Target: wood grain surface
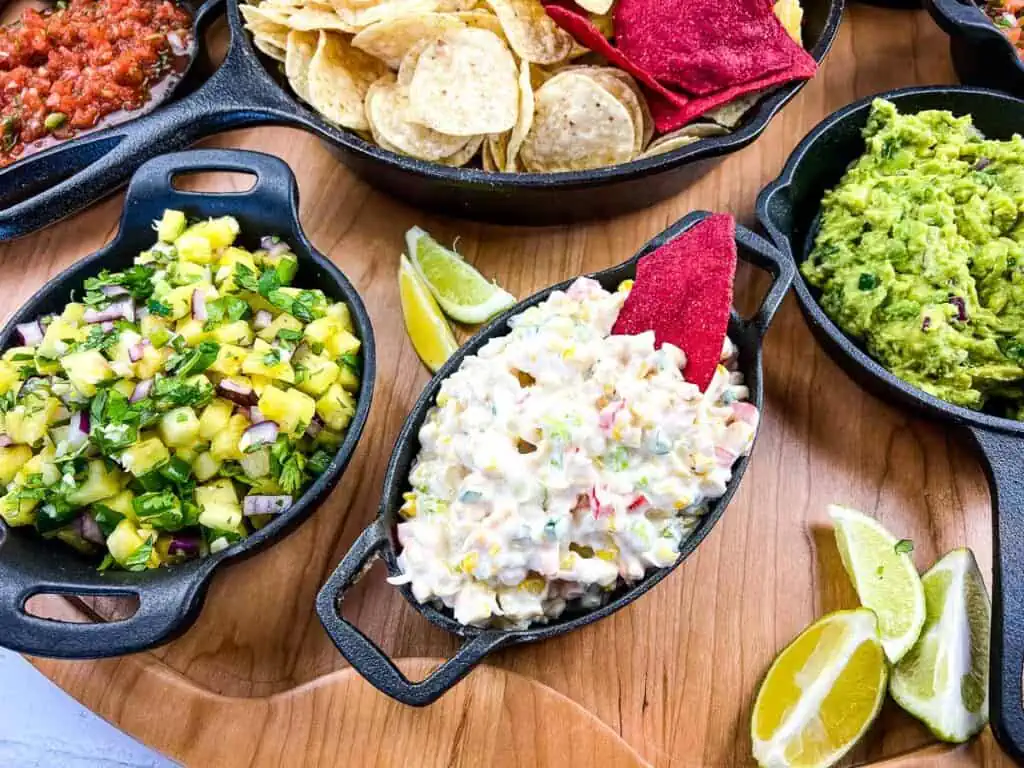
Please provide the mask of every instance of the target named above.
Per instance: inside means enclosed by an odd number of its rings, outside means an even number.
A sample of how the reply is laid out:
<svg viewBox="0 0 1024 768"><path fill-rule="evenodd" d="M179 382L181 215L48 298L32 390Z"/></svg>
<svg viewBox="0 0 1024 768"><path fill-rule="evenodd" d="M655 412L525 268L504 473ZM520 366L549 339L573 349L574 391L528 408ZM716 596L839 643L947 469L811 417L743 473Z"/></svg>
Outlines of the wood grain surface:
<svg viewBox="0 0 1024 768"><path fill-rule="evenodd" d="M393 439L427 377L404 334L395 273L405 228L416 223L458 246L468 259L520 297L563 278L619 263L670 223L695 208L730 211L749 224L756 193L777 174L794 144L824 116L856 98L903 85L955 82L944 36L924 13L852 6L825 67L753 146L727 159L688 191L645 212L573 227L540 229L503 228L424 216L358 183L322 143L293 129L263 128L224 134L207 145L244 147L277 153L292 166L300 182L302 222L311 240L349 275L369 306L380 352L373 414L351 468L331 499L294 535L258 557L217 573L202 616L182 639L151 653L102 662L33 661L40 670L82 702L139 739L190 766L363 766L738 766L750 764L749 709L758 681L779 649L823 612L856 605L825 518L826 503L843 502L877 516L896 533L915 541L914 561L922 570L954 546L971 546L987 575L992 567L990 500L981 469L962 432L915 419L861 392L817 347L790 297L765 347L766 413L751 467L724 518L691 559L645 598L607 620L565 637L500 653L434 707L412 711L379 695L346 667L312 613L314 594L365 524L373 517ZM0 248L0 314L6 315L50 277L113 237L121 203L114 198L43 233ZM408 668L421 675L456 646L452 639L420 618L385 582L378 566L346 602L346 613ZM925 729L891 704L849 761L887 765L1000 765L1004 762L989 733L963 748L936 747ZM745 269L739 279L739 304L751 306L764 282ZM78 608L53 597L45 609L72 619ZM231 187L232 180L205 179L214 188Z"/></svg>

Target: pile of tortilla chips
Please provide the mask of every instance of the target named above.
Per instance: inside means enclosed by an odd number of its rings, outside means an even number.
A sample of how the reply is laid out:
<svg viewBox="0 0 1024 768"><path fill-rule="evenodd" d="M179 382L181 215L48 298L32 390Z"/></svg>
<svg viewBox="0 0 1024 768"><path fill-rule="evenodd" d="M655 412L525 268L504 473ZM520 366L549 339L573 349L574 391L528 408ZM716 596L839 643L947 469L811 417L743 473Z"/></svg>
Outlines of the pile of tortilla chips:
<svg viewBox="0 0 1024 768"><path fill-rule="evenodd" d="M426 161L461 167L477 160L488 171L561 172L609 166L672 150L705 137L727 134L753 102L742 89L725 105L702 114L705 119L664 130L665 114L678 118L680 97L692 107L693 98L664 95L677 89L719 83L720 73L703 65L686 73L681 85L663 86L660 79L678 68L652 66L662 54L638 55L661 37L643 32L648 22L635 12L640 0L567 0L546 8L542 0L261 0L240 7L256 48L280 64L294 93L333 124L358 132L385 149ZM731 77L750 75L734 56L725 72ZM727 35L707 56L717 62L733 38ZM795 9L795 29L799 35L800 15L798 0L780 0L779 5ZM713 0L642 0L648 4L709 3ZM702 32L692 29L686 44L692 46ZM735 0L741 3L768 3L772 0ZM773 13L771 29L782 29ZM619 49L608 42L615 35ZM720 91L710 94L722 102Z"/></svg>

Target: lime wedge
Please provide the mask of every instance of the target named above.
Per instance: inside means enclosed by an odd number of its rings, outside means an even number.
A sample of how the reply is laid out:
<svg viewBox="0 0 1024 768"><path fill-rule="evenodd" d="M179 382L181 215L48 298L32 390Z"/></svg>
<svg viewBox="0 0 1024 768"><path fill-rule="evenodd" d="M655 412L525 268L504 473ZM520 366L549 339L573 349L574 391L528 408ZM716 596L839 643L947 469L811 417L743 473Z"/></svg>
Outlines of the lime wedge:
<svg viewBox="0 0 1024 768"><path fill-rule="evenodd" d="M459 347L448 323L426 285L404 254L401 258L399 274L399 284L401 304L407 332L417 353L421 359L435 373Z"/></svg>
<svg viewBox="0 0 1024 768"><path fill-rule="evenodd" d="M829 511L842 561L863 606L874 611L877 616L883 646L890 661L895 664L907 653L917 640L924 624L926 612L924 591L920 578L912 560L899 541L876 520L850 508L831 504Z"/></svg>
<svg viewBox="0 0 1024 768"><path fill-rule="evenodd" d="M482 323L515 304L516 298L482 276L474 267L467 263L455 252L443 247L421 228L413 227L406 234L408 254L419 274L429 287L431 293L448 316L462 323L475 324Z"/></svg>
<svg viewBox="0 0 1024 768"><path fill-rule="evenodd" d="M902 708L922 721L941 740L958 743L964 742L980 731L988 721L988 676L991 608L985 585L972 552L965 548L952 551L935 564L922 578L927 606L927 617L920 639L894 669L889 691Z"/></svg>
<svg viewBox="0 0 1024 768"><path fill-rule="evenodd" d="M778 656L765 677L753 707L751 727L753 754L759 765L772 768L823 768L839 761L866 732L878 715L885 697L888 670L875 615L869 610L862 608L828 614L805 630Z"/></svg>

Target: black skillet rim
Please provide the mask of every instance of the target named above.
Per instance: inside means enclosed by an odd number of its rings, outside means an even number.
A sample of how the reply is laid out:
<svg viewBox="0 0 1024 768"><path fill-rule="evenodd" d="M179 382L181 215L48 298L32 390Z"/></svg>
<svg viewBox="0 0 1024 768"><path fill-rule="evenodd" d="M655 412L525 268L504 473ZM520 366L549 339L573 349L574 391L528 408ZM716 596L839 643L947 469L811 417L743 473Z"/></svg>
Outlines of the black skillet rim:
<svg viewBox="0 0 1024 768"><path fill-rule="evenodd" d="M776 244L796 267L793 286L802 310L815 326L825 333L846 358L879 381L933 415L940 415L959 424L980 427L1004 433L1024 435L1024 423L957 406L935 397L895 376L866 353L855 340L839 328L824 311L799 269L806 256L805 244L801 242L799 259L789 236L778 230L768 211L769 200L777 192L784 191L792 183L798 169L817 142L827 136L836 125L849 119L853 114L869 109L874 99L898 100L918 95L955 92L989 97L1016 103L1024 107L1024 100L993 89L969 86L919 86L891 90L860 99L834 112L817 125L793 150L779 176L765 187L758 196L756 210L758 219Z"/></svg>
<svg viewBox="0 0 1024 768"><path fill-rule="evenodd" d="M673 170L687 164L728 154L746 147L761 135L775 116L809 81L796 81L782 85L759 101L736 130L725 136L707 138L668 153L612 166L582 171L550 173L517 173L491 172L471 167L454 168L413 158L392 152L362 138L354 132L335 126L301 101L274 73L274 62L256 49L239 11L242 0L227 0L227 13L233 44L241 44L247 59L257 64L297 111L324 137L363 158L384 163L412 175L440 181L511 189L557 188L568 189L628 181ZM807 51L820 66L836 39L847 0L822 0L830 5L821 36L815 46Z"/></svg>
<svg viewBox="0 0 1024 768"><path fill-rule="evenodd" d="M102 572L99 581L115 585L144 587L149 581L158 582L173 578L205 580L224 562L249 555L289 533L321 504L341 479L356 449L368 418L376 377L376 354L374 334L368 312L358 292L340 269L316 249L306 235L299 219L296 196L287 215L293 249L299 259L300 275L311 266L320 273L320 279L327 277L348 306L361 343L362 364L361 383L355 414L328 468L287 511L262 528L219 552L170 566L139 572L113 570ZM129 229L150 228L149 221L135 222L129 196L123 209L117 234L112 241L97 251L77 261L51 279L28 298L0 329L0 351L9 346L17 324L38 318L42 306L54 295L70 295L71 290L79 290L84 279L97 273L102 263L123 248L122 243ZM158 163L173 158L183 158L201 166L205 157L254 155L270 158L288 168L279 158L248 150L210 150L194 149L162 156L141 166L136 173L140 173L151 163ZM57 542L46 542L63 556L81 558L77 553ZM0 553L6 539L14 530L0 519ZM202 206L204 193L197 193L196 206Z"/></svg>
<svg viewBox="0 0 1024 768"><path fill-rule="evenodd" d="M521 644L556 637L602 619L624 608L645 594L683 564L720 521L742 481L760 434L760 424L751 451L737 462L725 495L714 501L697 527L684 542L676 560L667 567L649 570L644 578L632 585L618 585L611 600L595 609L569 612L569 618L519 629L468 626L458 623L449 612L416 600L408 584L396 587L411 606L435 626L460 637L501 636L503 644ZM400 576L394 539L387 525L390 514L389 501L400 498L408 483L407 477L398 477L406 452L415 450L418 445L418 431L442 384L461 364L465 357L475 353L491 339L506 334L509 319L544 300L554 291L567 289L580 275L540 290L500 315L466 342L433 377L417 400L396 439L386 472L379 511L370 526L383 526L385 541L380 554L390 576ZM676 222L643 245L639 251L624 262L583 276L611 282L633 276L639 260L653 250L674 239L712 214L706 211L695 211ZM764 393L762 354L763 338L751 319L743 319L733 308L729 325L730 336L750 333L748 354L748 373L756 374L756 382L747 377L747 385L752 386L750 399L763 413ZM763 253L776 250L771 244L738 223L735 240L741 255L744 250ZM773 286L786 277L782 274L772 279Z"/></svg>
<svg viewBox="0 0 1024 768"><path fill-rule="evenodd" d="M1007 58L1010 62L1002 62L1002 66L1010 63L1024 76L1024 61L1018 53L1016 48L987 16L982 8L973 0L967 0L963 3L958 0L950 0L964 7L972 6L978 9L992 29L988 30L975 29L976 35L986 37L985 42L997 45L1000 49L1000 56ZM975 36L970 34L962 22L950 18L939 10L935 0L922 0L933 18L942 17L943 21L957 28L958 35L969 45L977 47L979 43L970 39ZM947 32L951 38L953 33Z"/></svg>

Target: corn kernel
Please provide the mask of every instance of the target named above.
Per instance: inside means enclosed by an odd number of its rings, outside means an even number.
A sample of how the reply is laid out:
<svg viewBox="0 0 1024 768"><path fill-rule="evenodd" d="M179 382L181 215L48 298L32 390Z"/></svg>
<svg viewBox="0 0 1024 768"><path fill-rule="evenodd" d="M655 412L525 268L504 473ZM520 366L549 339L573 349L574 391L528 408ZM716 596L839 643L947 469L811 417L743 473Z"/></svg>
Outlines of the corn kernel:
<svg viewBox="0 0 1024 768"><path fill-rule="evenodd" d="M622 281L617 288L617 292L627 292L631 291L634 285L634 280L628 279Z"/></svg>

